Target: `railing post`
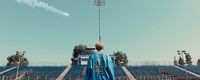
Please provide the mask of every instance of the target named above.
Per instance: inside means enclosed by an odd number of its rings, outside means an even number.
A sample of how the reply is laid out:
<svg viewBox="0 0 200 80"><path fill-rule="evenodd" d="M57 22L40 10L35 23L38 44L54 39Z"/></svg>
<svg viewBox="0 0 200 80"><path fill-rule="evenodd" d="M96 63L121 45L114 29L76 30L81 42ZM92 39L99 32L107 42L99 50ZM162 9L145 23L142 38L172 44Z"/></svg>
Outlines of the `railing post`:
<svg viewBox="0 0 200 80"><path fill-rule="evenodd" d="M30 80L30 74L28 77L28 80Z"/></svg>
<svg viewBox="0 0 200 80"><path fill-rule="evenodd" d="M38 76L37 75L37 80L38 80Z"/></svg>
<svg viewBox="0 0 200 80"><path fill-rule="evenodd" d="M3 80L4 80L4 75L2 79Z"/></svg>

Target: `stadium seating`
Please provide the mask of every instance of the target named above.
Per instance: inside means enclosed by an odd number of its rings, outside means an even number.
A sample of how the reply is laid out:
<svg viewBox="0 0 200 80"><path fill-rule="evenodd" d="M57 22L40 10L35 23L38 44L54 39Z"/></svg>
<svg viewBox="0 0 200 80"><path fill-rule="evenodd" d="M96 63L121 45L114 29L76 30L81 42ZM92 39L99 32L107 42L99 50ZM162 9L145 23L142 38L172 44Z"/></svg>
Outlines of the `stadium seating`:
<svg viewBox="0 0 200 80"><path fill-rule="evenodd" d="M122 77L126 76L126 75L121 67L122 66L116 66L115 69L115 77Z"/></svg>
<svg viewBox="0 0 200 80"><path fill-rule="evenodd" d="M13 68L12 66L8 67L9 66L0 66L0 72L4 71L8 69Z"/></svg>
<svg viewBox="0 0 200 80"><path fill-rule="evenodd" d="M0 72L4 71L5 70L9 68L7 67L0 67Z"/></svg>
<svg viewBox="0 0 200 80"><path fill-rule="evenodd" d="M139 80L144 79L144 77L145 77L149 79L151 78L152 80L158 78L164 78L175 79L184 80L186 78L186 74L188 78L195 78L194 76L190 74L176 68L172 66L129 66L127 67L132 74Z"/></svg>
<svg viewBox="0 0 200 80"><path fill-rule="evenodd" d="M53 78L51 79L56 79L62 72L65 68L64 66L48 66L44 67L24 67L24 69L22 70L30 71L30 75L26 76L28 78L36 78L34 77L41 79L42 80L43 79L44 80L48 78L48 79Z"/></svg>
<svg viewBox="0 0 200 80"><path fill-rule="evenodd" d="M8 79L12 79L15 78L17 69L15 68L13 69L12 69L2 74L0 74L0 80L2 80L3 77ZM13 67L7 67L3 66L5 67L0 67L0 72L2 72L11 68Z"/></svg>
<svg viewBox="0 0 200 80"><path fill-rule="evenodd" d="M48 78L47 80L49 80L49 78L53 78L56 79L65 68L66 67L60 66L47 66L49 67L45 66L47 67L20 67L19 70L19 75L23 74L21 73L26 73L25 79L28 79L33 80L37 78L37 80L45 80L47 78ZM4 75L4 78L8 79L11 78L14 79L16 75L17 69L17 68L14 69L10 71L5 73L6 74L0 75L0 80ZM28 75L27 73L28 71ZM7 78L8 76L9 78Z"/></svg>
<svg viewBox="0 0 200 80"><path fill-rule="evenodd" d="M195 73L200 74L200 66L194 65L189 65L181 68L186 68L186 69Z"/></svg>
<svg viewBox="0 0 200 80"><path fill-rule="evenodd" d="M200 80L196 77L179 69L178 69L173 66L126 66L127 68L131 73L137 80L167 80L165 79L174 80L186 80L187 77L190 80ZM26 73L25 77L22 79L27 80L54 80L63 72L66 67L67 66L34 66L24 67L20 66L19 71L19 75ZM70 70L67 73L64 78L64 80L75 80L79 79L80 80L84 80L86 66L72 66ZM116 80L128 80L128 78L127 76L121 67L122 66L116 66L115 69L115 74ZM4 80L11 80L15 78L17 70L17 68L15 68L1 75L0 76L0 80L4 77ZM200 74L200 67L198 66L186 66L185 68L193 72ZM3 71L8 69L12 67L0 67L0 71Z"/></svg>
<svg viewBox="0 0 200 80"><path fill-rule="evenodd" d="M64 78L66 79L64 80L71 79L72 80L79 79L86 74L84 73L83 72L85 68L86 70L86 66L82 66L76 65L78 66L72 66L70 70L68 72ZM84 75L83 76L83 74L84 74Z"/></svg>

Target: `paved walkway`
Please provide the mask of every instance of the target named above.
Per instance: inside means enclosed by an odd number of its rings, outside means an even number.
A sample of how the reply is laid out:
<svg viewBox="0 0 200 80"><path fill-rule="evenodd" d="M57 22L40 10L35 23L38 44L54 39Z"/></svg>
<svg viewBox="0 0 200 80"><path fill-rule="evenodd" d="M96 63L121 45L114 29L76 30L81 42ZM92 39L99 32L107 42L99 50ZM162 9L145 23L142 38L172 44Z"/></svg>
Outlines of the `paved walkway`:
<svg viewBox="0 0 200 80"><path fill-rule="evenodd" d="M59 76L56 80L63 80L64 77L71 68L71 66L68 66Z"/></svg>
<svg viewBox="0 0 200 80"><path fill-rule="evenodd" d="M136 79L128 70L125 66L122 66L122 68L125 73L129 78L131 80L136 80Z"/></svg>

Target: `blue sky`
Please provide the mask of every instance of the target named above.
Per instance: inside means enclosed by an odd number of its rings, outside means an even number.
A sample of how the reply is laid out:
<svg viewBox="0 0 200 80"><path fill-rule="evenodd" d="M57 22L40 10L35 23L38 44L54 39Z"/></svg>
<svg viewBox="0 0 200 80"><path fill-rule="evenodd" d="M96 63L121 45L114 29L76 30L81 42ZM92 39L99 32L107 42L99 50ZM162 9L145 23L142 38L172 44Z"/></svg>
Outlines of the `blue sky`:
<svg viewBox="0 0 200 80"><path fill-rule="evenodd" d="M200 8L200 0L124 0L106 0L106 5L102 9L102 38L105 45L105 53L111 54L115 51L119 50L127 53L130 62L155 61L167 62L173 60L173 55L178 57L176 51L182 49L184 49L190 52L194 62L200 57L199 52L200 54L200 36L199 38L200 30ZM70 59L72 55L72 50L75 45L80 44L85 44L89 47L94 47L94 45L98 40L98 8L93 5L94 0L42 0L42 1L51 5L58 9L70 14L69 16L65 16L55 13L53 13L42 8L38 7L33 8L29 6L23 4L19 4L16 0L0 0L0 59L1 65L5 64L7 56L14 54L18 50L23 50L27 51L26 56L31 63L38 62L46 62L53 63L60 62L60 64L67 64L71 63Z"/></svg>

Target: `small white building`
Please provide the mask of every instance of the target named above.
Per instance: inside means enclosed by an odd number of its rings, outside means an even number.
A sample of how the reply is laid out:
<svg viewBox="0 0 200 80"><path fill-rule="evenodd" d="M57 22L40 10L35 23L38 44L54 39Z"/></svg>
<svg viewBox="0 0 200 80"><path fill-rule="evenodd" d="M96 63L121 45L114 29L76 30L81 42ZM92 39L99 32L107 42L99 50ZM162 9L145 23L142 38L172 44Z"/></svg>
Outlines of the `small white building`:
<svg viewBox="0 0 200 80"><path fill-rule="evenodd" d="M87 61L88 61L90 55L94 53L95 48L86 48L79 56L78 54L78 59L77 64L80 65L87 65Z"/></svg>

